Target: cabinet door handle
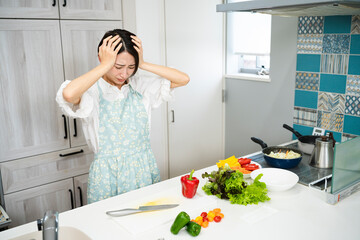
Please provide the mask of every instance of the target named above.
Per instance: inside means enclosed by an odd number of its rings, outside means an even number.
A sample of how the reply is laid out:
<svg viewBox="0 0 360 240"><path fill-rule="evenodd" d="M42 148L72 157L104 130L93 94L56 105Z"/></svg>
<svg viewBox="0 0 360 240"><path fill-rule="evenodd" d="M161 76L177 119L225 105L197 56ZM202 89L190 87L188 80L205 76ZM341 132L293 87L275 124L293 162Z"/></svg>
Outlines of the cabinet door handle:
<svg viewBox="0 0 360 240"><path fill-rule="evenodd" d="M59 154L60 157L64 157L76 154L83 153L84 152L82 148L80 151L73 152L65 154Z"/></svg>
<svg viewBox="0 0 360 240"><path fill-rule="evenodd" d="M174 124L175 120L174 110L171 110L172 116L172 121Z"/></svg>
<svg viewBox="0 0 360 240"><path fill-rule="evenodd" d="M74 119L74 135L72 136L77 137L77 130L76 119Z"/></svg>
<svg viewBox="0 0 360 240"><path fill-rule="evenodd" d="M56 0L53 0L53 2L52 6L54 6L55 8L56 4Z"/></svg>
<svg viewBox="0 0 360 240"><path fill-rule="evenodd" d="M64 139L67 139L67 129L66 116L63 114L62 116L64 120L64 130L65 132Z"/></svg>
<svg viewBox="0 0 360 240"><path fill-rule="evenodd" d="M66 0L64 0L64 2L62 6L65 7L67 3Z"/></svg>
<svg viewBox="0 0 360 240"><path fill-rule="evenodd" d="M82 190L80 186L78 186L79 193L80 199L80 206L83 206L83 201Z"/></svg>
<svg viewBox="0 0 360 240"><path fill-rule="evenodd" d="M73 197L73 193L71 189L69 189L70 195L71 204L71 208L74 209L74 202Z"/></svg>

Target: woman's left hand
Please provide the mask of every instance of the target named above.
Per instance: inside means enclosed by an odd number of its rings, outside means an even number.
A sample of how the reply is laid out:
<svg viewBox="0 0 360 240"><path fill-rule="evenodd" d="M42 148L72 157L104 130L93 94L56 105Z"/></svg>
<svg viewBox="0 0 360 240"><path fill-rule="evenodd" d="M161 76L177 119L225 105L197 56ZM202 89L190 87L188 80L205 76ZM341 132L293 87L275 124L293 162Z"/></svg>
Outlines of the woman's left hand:
<svg viewBox="0 0 360 240"><path fill-rule="evenodd" d="M131 35L132 41L135 44L134 47L138 53L139 57L139 68L142 68L143 62L144 64L143 56L143 52L142 43L141 41L137 36Z"/></svg>

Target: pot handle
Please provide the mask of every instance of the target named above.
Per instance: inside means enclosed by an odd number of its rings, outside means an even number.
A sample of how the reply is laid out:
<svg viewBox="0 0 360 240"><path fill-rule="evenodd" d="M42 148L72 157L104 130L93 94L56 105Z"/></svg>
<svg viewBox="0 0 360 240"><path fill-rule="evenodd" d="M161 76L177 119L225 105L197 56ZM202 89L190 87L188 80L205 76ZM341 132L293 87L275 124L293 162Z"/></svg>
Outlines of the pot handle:
<svg viewBox="0 0 360 240"><path fill-rule="evenodd" d="M333 147L335 147L336 140L335 140L332 132L330 132L329 135L329 139L332 139L333 141Z"/></svg>
<svg viewBox="0 0 360 240"><path fill-rule="evenodd" d="M260 139L253 137L251 137L251 140L254 142L259 144L262 148L263 149L267 148L268 147L267 144Z"/></svg>
<svg viewBox="0 0 360 240"><path fill-rule="evenodd" d="M295 134L296 137L299 138L303 136L293 128L286 124L283 124L283 127L288 130Z"/></svg>

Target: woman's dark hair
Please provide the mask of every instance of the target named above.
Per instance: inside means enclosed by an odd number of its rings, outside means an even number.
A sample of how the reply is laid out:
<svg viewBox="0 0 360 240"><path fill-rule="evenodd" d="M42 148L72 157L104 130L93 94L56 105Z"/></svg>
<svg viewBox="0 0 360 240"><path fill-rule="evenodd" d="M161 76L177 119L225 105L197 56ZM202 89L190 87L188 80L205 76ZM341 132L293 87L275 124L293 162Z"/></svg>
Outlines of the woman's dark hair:
<svg viewBox="0 0 360 240"><path fill-rule="evenodd" d="M99 49L102 44L104 39L110 36L114 36L119 35L121 39L121 41L117 44L115 48L122 42L122 46L117 54L121 54L120 53L125 51L132 55L134 57L135 61L135 69L133 75L137 72L139 64L139 58L138 53L134 47L131 36L136 36L136 35L126 30L120 29L115 29L105 33L98 46L98 51L99 53Z"/></svg>

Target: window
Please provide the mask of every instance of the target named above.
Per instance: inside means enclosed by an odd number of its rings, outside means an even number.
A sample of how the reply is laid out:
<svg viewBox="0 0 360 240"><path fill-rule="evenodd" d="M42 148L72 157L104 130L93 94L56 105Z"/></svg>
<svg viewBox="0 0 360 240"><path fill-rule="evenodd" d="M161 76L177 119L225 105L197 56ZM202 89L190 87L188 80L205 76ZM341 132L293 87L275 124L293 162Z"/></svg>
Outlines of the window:
<svg viewBox="0 0 360 240"><path fill-rule="evenodd" d="M271 16L266 14L239 12L229 12L227 15L227 22L226 33L227 37L226 52L226 73L227 77L239 77L249 79L269 80L268 76L270 69L270 48L271 26Z"/></svg>

